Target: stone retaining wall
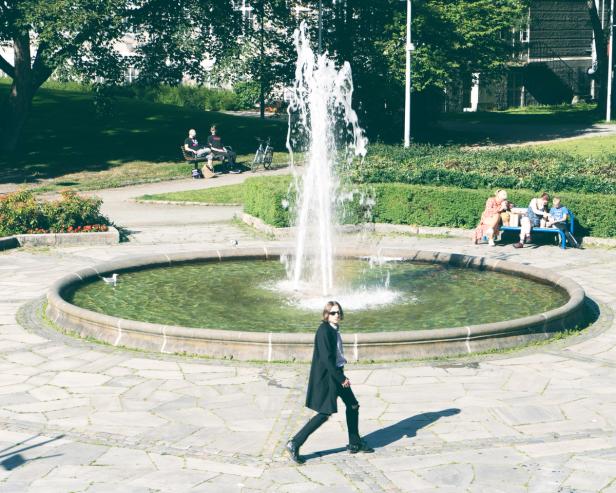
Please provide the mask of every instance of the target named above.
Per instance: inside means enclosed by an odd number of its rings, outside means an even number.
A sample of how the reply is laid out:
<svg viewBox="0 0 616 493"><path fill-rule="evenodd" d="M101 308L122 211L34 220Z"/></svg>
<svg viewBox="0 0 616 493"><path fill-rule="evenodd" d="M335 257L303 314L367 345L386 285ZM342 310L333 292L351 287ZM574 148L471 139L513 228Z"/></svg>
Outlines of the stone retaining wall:
<svg viewBox="0 0 616 493"><path fill-rule="evenodd" d="M62 247L88 245L96 246L117 244L120 240L119 231L113 227L109 227L108 231L104 232L57 233L37 234L22 234L0 238L0 250L25 246L37 247L44 246Z"/></svg>

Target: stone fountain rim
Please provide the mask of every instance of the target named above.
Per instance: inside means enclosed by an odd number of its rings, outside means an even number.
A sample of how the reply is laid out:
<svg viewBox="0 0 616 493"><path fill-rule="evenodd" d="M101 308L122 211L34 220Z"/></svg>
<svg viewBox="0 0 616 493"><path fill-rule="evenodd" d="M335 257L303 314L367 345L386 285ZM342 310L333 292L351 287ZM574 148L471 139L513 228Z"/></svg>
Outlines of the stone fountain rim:
<svg viewBox="0 0 616 493"><path fill-rule="evenodd" d="M240 343L300 345L312 344L314 333L257 332L249 331L197 328L150 323L116 317L81 308L66 301L62 296L62 291L72 285L93 277L140 268L148 268L195 261L216 261L278 258L290 252L286 247L263 247L259 248L238 248L140 256L106 262L71 273L56 281L47 292L48 307L47 311L52 321L57 323L59 319L81 320L85 328L89 325L115 330L118 334L116 344L120 343L123 333L133 333L159 337L164 339L171 338ZM545 269L537 268L513 262L463 254L438 252L386 247L377 250L364 248L338 248L335 255L340 258L360 258L374 255L414 262L447 264L452 266L494 271L527 278L564 289L570 297L567 303L550 311L521 318L491 323L445 328L382 332L342 333L346 343L371 345L382 344L434 342L438 341L467 340L518 333L529 327L544 327L567 318L584 307L585 293L581 286L569 278ZM88 330L80 331L81 335L91 335Z"/></svg>

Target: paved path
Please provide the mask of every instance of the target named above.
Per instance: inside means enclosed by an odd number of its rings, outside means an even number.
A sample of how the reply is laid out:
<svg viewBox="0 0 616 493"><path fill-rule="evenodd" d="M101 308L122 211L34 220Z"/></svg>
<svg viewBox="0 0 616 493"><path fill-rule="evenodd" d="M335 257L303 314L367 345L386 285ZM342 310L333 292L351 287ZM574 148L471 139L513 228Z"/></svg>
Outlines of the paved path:
<svg viewBox="0 0 616 493"><path fill-rule="evenodd" d="M101 192L108 209L136 231L130 242L111 247L16 250L0 253L0 492L254 492L467 492L616 492L616 330L611 313L616 307L616 250L564 250L548 246L517 251L510 246L492 248L472 246L465 241L403 237L363 238L366 243L487 255L555 269L576 279L601 306L602 317L588 333L560 343L513 353L467 360L379 365L349 365L349 374L361 404L361 430L377 449L374 455L351 456L341 450L346 442L342 412L322 427L301 450L311 458L303 467L292 466L282 452L283 443L311 414L302 406L308 369L307 365L238 363L166 356L119 349L62 336L40 322L41 298L52 281L68 272L104 260L128 255L192 250L227 245L235 239L243 246L271 243L234 224L224 221L234 209L135 205L126 199L166 185Z"/></svg>
<svg viewBox="0 0 616 493"><path fill-rule="evenodd" d="M471 145L479 148L506 145L520 145L543 144L583 138L616 135L616 125L601 123L590 124L586 123L543 124L521 123L507 123L483 122L479 120L474 120L459 121L454 120L437 122L444 137L451 133L451 138L454 142L459 141L461 137Z"/></svg>

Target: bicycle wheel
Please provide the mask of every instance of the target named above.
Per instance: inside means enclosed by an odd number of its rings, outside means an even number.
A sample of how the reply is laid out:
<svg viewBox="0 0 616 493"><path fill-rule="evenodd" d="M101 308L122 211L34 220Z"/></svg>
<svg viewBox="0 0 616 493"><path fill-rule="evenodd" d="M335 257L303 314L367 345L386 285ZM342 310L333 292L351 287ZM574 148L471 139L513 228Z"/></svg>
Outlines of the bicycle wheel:
<svg viewBox="0 0 616 493"><path fill-rule="evenodd" d="M265 154L263 160L263 164L264 168L268 170L271 169L273 158L273 149L270 147L268 147L265 152Z"/></svg>
<svg viewBox="0 0 616 493"><path fill-rule="evenodd" d="M255 173L259 165L263 163L263 151L260 149L258 149L255 154L254 158L251 164L251 171Z"/></svg>

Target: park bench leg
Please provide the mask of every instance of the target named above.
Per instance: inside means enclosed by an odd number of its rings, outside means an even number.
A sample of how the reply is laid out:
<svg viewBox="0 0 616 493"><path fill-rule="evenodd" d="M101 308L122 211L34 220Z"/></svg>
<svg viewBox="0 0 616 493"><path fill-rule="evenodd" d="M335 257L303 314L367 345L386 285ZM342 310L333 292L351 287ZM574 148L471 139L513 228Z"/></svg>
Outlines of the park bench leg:
<svg viewBox="0 0 616 493"><path fill-rule="evenodd" d="M559 233L561 241L561 246L560 244L561 249L566 249L566 237L564 232L563 231L559 231Z"/></svg>

